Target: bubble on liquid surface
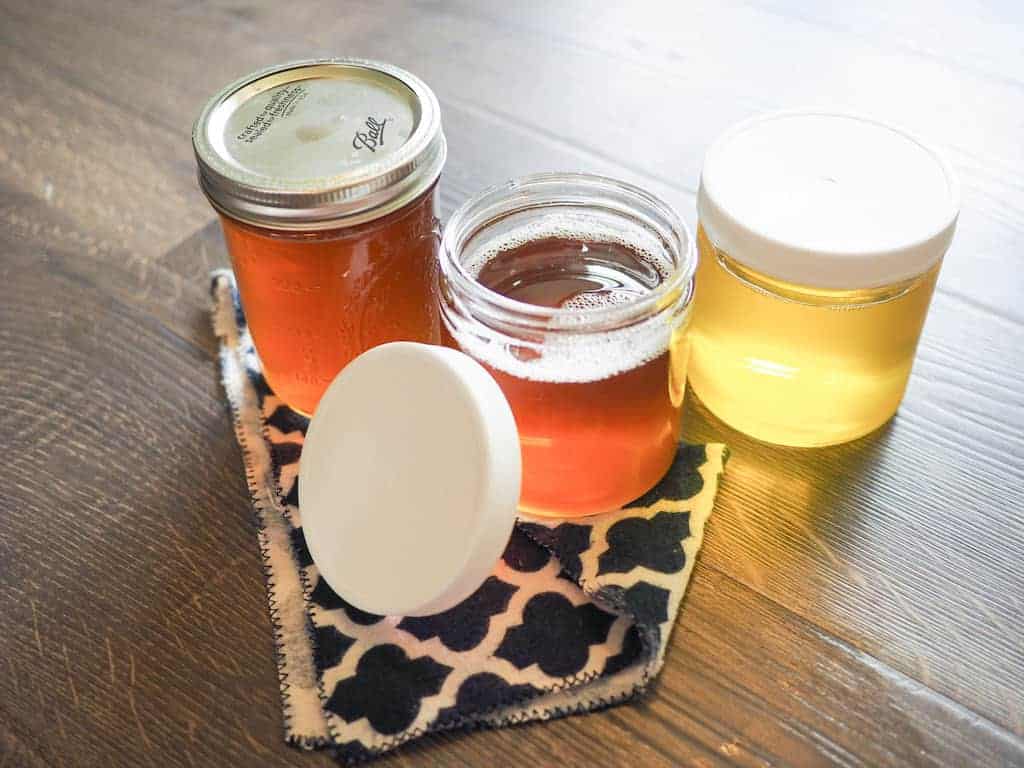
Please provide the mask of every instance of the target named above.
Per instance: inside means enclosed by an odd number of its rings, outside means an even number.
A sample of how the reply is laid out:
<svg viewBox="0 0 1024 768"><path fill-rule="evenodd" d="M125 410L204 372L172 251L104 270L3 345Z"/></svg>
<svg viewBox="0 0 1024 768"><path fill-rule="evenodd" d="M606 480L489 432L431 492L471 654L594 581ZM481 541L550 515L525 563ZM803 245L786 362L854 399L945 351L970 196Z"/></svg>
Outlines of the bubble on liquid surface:
<svg viewBox="0 0 1024 768"><path fill-rule="evenodd" d="M561 304L561 308L566 309L580 311L596 310L628 304L636 300L637 294L631 291L608 289L584 292L571 297Z"/></svg>
<svg viewBox="0 0 1024 768"><path fill-rule="evenodd" d="M481 242L471 242L463 255L462 263L467 272L475 277L490 262L500 255L539 240L550 239L588 243L606 243L627 248L659 276L659 282L668 278L674 271L674 265L664 243L655 232L634 222L611 213L605 214L558 211L519 222L489 236L477 235Z"/></svg>
<svg viewBox="0 0 1024 768"><path fill-rule="evenodd" d="M523 354L522 344L507 343L453 327L453 336L466 352L492 367L519 378L548 382L578 383L605 379L641 366L667 352L678 317L670 320L663 312L614 330L586 331L587 312L628 305L651 293L674 272L673 259L657 233L615 214L599 215L558 211L510 224L497 232L477 234L463 253L463 266L484 285L511 298L531 304L575 311L552 319L551 328L535 346L535 354Z"/></svg>

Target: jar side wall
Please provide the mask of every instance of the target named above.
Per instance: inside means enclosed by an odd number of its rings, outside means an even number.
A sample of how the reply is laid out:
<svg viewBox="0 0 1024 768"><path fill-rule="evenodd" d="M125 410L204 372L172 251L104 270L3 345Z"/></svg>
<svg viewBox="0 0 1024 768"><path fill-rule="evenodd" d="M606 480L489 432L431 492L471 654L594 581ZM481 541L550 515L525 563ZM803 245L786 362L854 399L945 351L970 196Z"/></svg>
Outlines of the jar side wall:
<svg viewBox="0 0 1024 768"><path fill-rule="evenodd" d="M665 474L676 452L681 430L681 415L689 355L688 312L675 327L662 354L634 368L592 381L545 381L516 376L490 364L478 354L481 344L511 344L528 356L545 354L543 341L531 347L521 347L509 336L500 341L486 327L443 309L443 343L476 358L495 378L512 407L520 440L523 471L520 508L525 513L540 516L574 517L600 513L619 508L641 496Z"/></svg>
<svg viewBox="0 0 1024 768"><path fill-rule="evenodd" d="M598 213L606 236L611 216L630 217L630 207L620 199L614 209L602 205L603 199L588 202L579 188L551 191L556 184L581 182L580 177L542 177L540 198L529 197L530 179L485 194L462 209L469 212L446 232L441 285L444 342L480 361L500 385L513 410L520 439L523 471L520 509L530 515L572 517L607 512L633 502L659 481L671 464L678 446L688 353L686 328L691 316L693 254L689 235L683 227L658 238L663 248L670 248L674 271L642 301L602 315L532 306L526 311L477 282L469 270L460 268L468 247L478 247L494 223L509 224L510 211L526 220L534 207L539 218L570 206ZM538 241L550 232L539 222L533 221ZM646 218L638 218L628 226L648 226ZM607 180L600 180L600 193L607 192ZM578 239L590 240L585 230Z"/></svg>
<svg viewBox="0 0 1024 768"><path fill-rule="evenodd" d="M227 220L236 228L266 238L291 242L318 242L336 240L353 240L371 236L383 229L389 228L416 216L419 207L429 198L434 198L437 187L437 182L405 206L368 221L344 227L332 227L314 230L299 230L275 228L271 226L261 226L237 219L217 209L222 220ZM438 220L435 234L440 238L440 226ZM432 202L428 204L433 206L436 219L436 204Z"/></svg>
<svg viewBox="0 0 1024 768"><path fill-rule="evenodd" d="M838 309L861 309L867 306L895 300L914 289L919 284L928 280L932 273L938 273L941 262L918 276L885 286L847 290L826 289L784 281L759 272L742 264L736 259L710 244L710 240L705 236L707 241L706 252L727 272L756 291L764 293L778 299L817 308Z"/></svg>
<svg viewBox="0 0 1024 768"><path fill-rule="evenodd" d="M621 507L642 495L665 474L676 452L680 431L680 407L672 399L670 381L676 356L670 351L632 370L599 381L580 383L535 382L489 368L513 408L520 440L523 469L520 509L525 513L543 516L579 516L604 512Z"/></svg>
<svg viewBox="0 0 1024 768"><path fill-rule="evenodd" d="M293 409L309 415L334 376L352 359L370 347L391 341L401 340L440 343L440 323L437 304L437 222L434 190L381 221L348 230L334 230L319 238L283 236L279 232L263 230L220 216L225 240L233 265L246 318L270 388Z"/></svg>
<svg viewBox="0 0 1024 768"><path fill-rule="evenodd" d="M700 254L694 311L690 380L698 396L713 413L734 428L768 442L797 446L828 445L853 439L878 428L893 415L903 396L939 270L939 264L909 285L891 286L860 293L857 301L836 302L835 292L802 288L799 301L789 293L776 293L771 277L747 273L742 278L729 269L729 255L721 259L702 228L697 229Z"/></svg>

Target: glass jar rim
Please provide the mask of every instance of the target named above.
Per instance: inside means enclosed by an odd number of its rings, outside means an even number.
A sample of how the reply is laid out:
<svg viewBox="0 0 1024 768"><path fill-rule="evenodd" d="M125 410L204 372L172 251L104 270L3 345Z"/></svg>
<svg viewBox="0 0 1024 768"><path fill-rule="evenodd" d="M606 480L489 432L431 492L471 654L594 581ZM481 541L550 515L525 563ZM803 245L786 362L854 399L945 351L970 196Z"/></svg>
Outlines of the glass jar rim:
<svg viewBox="0 0 1024 768"><path fill-rule="evenodd" d="M253 226L296 231L316 231L351 226L376 219L404 206L434 184L442 172L447 153L438 100L427 84L406 70L381 61L351 57L335 57L292 61L260 69L225 86L207 102L193 126L192 139L200 188L216 211ZM284 88L317 82L362 84L365 93L397 91L412 120L409 133L394 150L378 159L365 159L292 177L259 161L244 166L231 154L224 133L231 117L249 105ZM364 115L356 109L366 108L365 97L344 102L344 107L331 107L330 117L337 123L337 112ZM297 139L288 146L320 147L320 142ZM323 157L325 163L341 156L329 146Z"/></svg>
<svg viewBox="0 0 1024 768"><path fill-rule="evenodd" d="M466 201L452 214L444 228L440 249L440 275L455 287L516 324L552 330L552 326L573 331L602 330L629 325L675 305L681 296L688 304L692 297L692 284L698 258L694 239L686 225L669 205L641 188L629 183L601 175L578 172L545 172L518 177L486 189ZM530 210L542 211L557 206L563 206L604 210L629 218L658 235L672 261L672 271L655 287L636 299L606 307L575 309L535 305L505 296L480 283L460 259L463 249L475 235L508 216Z"/></svg>

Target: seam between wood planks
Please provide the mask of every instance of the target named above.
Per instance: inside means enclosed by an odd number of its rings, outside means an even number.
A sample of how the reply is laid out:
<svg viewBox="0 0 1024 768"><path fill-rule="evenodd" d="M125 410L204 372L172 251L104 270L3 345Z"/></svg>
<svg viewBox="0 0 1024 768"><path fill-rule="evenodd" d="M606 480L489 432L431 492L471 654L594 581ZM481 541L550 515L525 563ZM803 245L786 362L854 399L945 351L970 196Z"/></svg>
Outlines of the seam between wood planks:
<svg viewBox="0 0 1024 768"><path fill-rule="evenodd" d="M598 148L569 140L556 133L536 124L520 120L512 115L489 106L483 107L448 96L443 101L444 106L485 118L489 118L531 138L540 138L559 149L612 164L629 172L650 179L670 188L695 197L697 191L694 187L679 183L675 178L661 176L651 171L624 163L621 157L606 153Z"/></svg>
<svg viewBox="0 0 1024 768"><path fill-rule="evenodd" d="M890 678L897 675L915 683L942 700L969 713L975 718L988 724L999 733L1011 738L1017 748L1022 748L1022 744L1014 732L1000 725L963 704L936 690L919 678L897 669L889 664L825 629L788 606L735 576L709 563L704 563L706 567L736 584L750 591L794 617L798 618L805 626L814 628L816 634L820 635L824 641L870 660L873 668L891 671ZM208 352L190 340L182 336L154 317L142 307L133 303L128 303L119 297L110 295L102 286L77 274L70 274L68 277L102 293L133 314L137 313L155 321L158 326L184 345L206 357ZM196 236L201 229L186 239Z"/></svg>
<svg viewBox="0 0 1024 768"><path fill-rule="evenodd" d="M147 129L155 126L163 131L169 136L181 137L180 128L168 124L151 113L141 111L125 102L112 98L109 92L95 89L77 77L68 68L53 63L41 57L36 57L36 49L24 47L8 38L0 40L0 46L5 46L44 69L47 73L60 79L68 86L81 92L85 95L102 102L131 116L145 125Z"/></svg>
<svg viewBox="0 0 1024 768"><path fill-rule="evenodd" d="M915 685L935 697L938 703L948 707L960 715L968 715L970 722L988 726L988 730L1010 744L1024 755L1024 737L964 704L937 690L920 679L891 665L823 627L784 604L710 563L704 563L702 567L707 568L741 588L748 590L779 609L792 621L810 630L813 635L822 642L839 650L877 672L895 685L912 692L911 686ZM685 610L680 610L680 616L685 616Z"/></svg>
<svg viewBox="0 0 1024 768"><path fill-rule="evenodd" d="M733 0L732 6L751 10L789 22L796 21L833 32L870 47L911 57L927 60L948 68L957 69L975 78L1015 88L1024 87L1024 82L992 71L971 66L962 60L945 58L926 49L916 47L897 38L877 38L860 31L853 25L830 24L823 19L783 10L758 0ZM593 44L587 39L555 34L509 19L498 18L478 11L477 5L461 6L461 15L439 9L429 17L445 16L462 21L468 18L501 30L511 30L534 36L542 36L546 40L560 46L602 56L614 56L654 74L671 76L676 80L687 81L670 68L652 65L651 59L627 55L628 51L604 48ZM373 7L371 3L361 0L360 4L365 8Z"/></svg>
<svg viewBox="0 0 1024 768"><path fill-rule="evenodd" d="M809 25L839 33L874 48L895 51L903 55L929 60L942 66L960 70L976 78L1018 89L1024 88L1024 82L988 70L972 67L965 60L944 58L940 55L893 38L879 39L858 30L853 25L831 24L820 18L798 13L784 11L773 6L756 0L734 0L738 5L756 10L771 16L789 21L798 21ZM879 28L884 28L880 22Z"/></svg>

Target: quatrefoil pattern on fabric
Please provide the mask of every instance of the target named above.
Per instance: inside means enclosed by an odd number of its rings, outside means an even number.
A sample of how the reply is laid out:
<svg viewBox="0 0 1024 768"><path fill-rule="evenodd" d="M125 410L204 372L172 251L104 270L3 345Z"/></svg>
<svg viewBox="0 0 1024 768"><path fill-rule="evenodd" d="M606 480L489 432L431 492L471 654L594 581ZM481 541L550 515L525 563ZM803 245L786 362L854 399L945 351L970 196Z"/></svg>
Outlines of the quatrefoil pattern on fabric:
<svg viewBox="0 0 1024 768"><path fill-rule="evenodd" d="M212 278L214 328L221 342L220 365L255 511L274 634L287 741L302 748L330 748L343 763L362 762L430 732L462 727L499 726L576 714L626 701L643 691L661 667L670 634L700 546L727 453L722 445L682 445L666 478L623 510L576 520L521 519L492 574L466 601L438 615L423 617L388 617L369 614L345 602L320 576L304 540L298 497L298 467L308 419L288 409L267 386L241 310L232 273L218 270Z"/></svg>

